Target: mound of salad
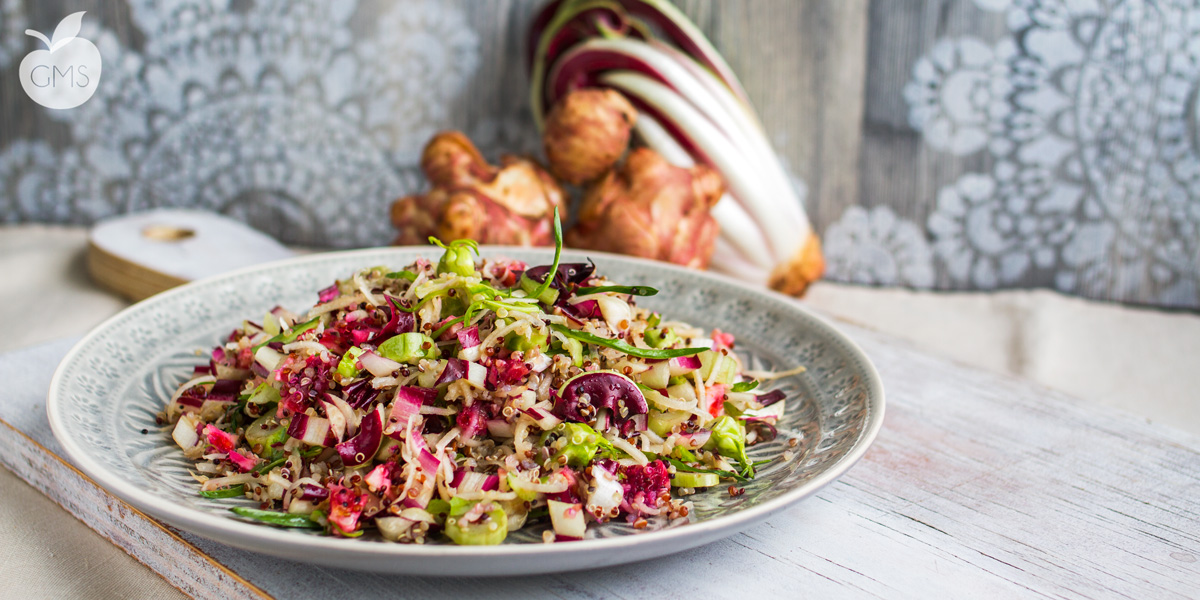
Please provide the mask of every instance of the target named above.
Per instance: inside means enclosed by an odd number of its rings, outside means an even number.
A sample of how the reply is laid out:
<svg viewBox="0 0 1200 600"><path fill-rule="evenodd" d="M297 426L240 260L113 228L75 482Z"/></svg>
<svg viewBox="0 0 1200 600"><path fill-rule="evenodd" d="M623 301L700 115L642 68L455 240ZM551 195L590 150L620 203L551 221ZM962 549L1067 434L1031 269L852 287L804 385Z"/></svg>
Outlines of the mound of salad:
<svg viewBox="0 0 1200 600"><path fill-rule="evenodd" d="M432 242L443 250L438 262L421 259L402 269L367 268L318 292L318 303L302 315L277 307L256 322L244 321L171 397L163 413L206 498L248 498L260 504L230 508L239 516L275 526L311 529L334 536L356 537L373 528L388 541L419 543L447 540L460 545L496 545L517 528L548 520L543 541L583 539L589 524L622 520L639 529L687 519L695 490L728 484L729 495L756 473L746 447L775 437L785 394L757 391L759 380L784 373L748 373L734 350L734 336L717 330L708 333L636 306L635 298L657 294L653 287L620 285L596 273L593 263L561 264L561 231L555 219L556 251L552 265L529 266L517 260L479 259L474 241Z"/></svg>

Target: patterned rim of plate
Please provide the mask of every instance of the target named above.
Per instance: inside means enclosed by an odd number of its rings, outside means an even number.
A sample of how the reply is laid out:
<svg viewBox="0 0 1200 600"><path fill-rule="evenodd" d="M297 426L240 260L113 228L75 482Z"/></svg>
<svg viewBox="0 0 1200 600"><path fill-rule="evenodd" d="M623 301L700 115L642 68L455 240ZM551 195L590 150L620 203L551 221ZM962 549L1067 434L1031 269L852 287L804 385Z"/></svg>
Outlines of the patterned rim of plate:
<svg viewBox="0 0 1200 600"><path fill-rule="evenodd" d="M824 319L809 312L791 298L706 272L699 272L664 263L599 252L586 252L587 257L699 279L717 290L728 288L764 299L803 322L824 338L836 341L863 372L865 421L850 448L824 469L773 499L699 522L629 535L590 539L564 544L506 544L498 546L477 546L384 544L303 534L244 521L185 506L135 486L99 463L90 450L73 439L65 420L69 372L92 348L93 342L134 313L157 306L237 278L293 268L320 261L352 261L362 256L360 264L375 263L366 257L429 251L427 247L397 247L356 250L308 255L245 268L175 288L135 304L100 324L79 341L60 363L51 382L47 403L47 413L53 432L75 464L102 487L147 514L198 535L229 544L281 556L283 547L291 550L285 554L296 561L324 559L331 550L340 556L333 563L354 568L353 560L410 557L455 559L535 557L553 553L558 556L613 552L653 542L655 546L669 548L664 554L688 549L737 532L810 495L842 475L862 457L882 427L884 412L884 391L877 370L859 347ZM482 255L529 254L537 249L485 245ZM519 572L534 573L564 569L556 568L540 569L535 565ZM616 559L596 564L616 564L630 560ZM367 565L360 568L380 570Z"/></svg>

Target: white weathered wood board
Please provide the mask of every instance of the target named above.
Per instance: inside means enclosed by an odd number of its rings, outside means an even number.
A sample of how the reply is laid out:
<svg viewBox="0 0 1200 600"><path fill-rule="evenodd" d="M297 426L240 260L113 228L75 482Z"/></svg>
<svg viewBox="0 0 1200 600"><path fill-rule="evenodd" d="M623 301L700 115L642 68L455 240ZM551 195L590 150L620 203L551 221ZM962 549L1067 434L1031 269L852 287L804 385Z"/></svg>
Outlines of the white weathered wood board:
<svg viewBox="0 0 1200 600"><path fill-rule="evenodd" d="M973 370L916 352L894 339L844 323L839 325L863 346L883 376L890 400L884 430L864 460L835 484L757 527L694 551L630 566L541 577L488 579L393 577L319 568L237 550L183 533L199 556L209 556L247 582L230 577L228 585L243 587L236 595L210 587L221 571L202 559L184 564L146 560L147 553L181 552L152 544L187 545L173 537L123 547L175 583L190 593L203 596L254 595L253 585L276 597L391 597L398 594L425 597L598 597L723 598L812 596L910 598L950 597L1189 598L1200 595L1200 438L1012 379ZM0 396L0 416L54 449L41 409L52 363L47 356L66 352L60 345L0 357L0 380L24 379L26 383ZM142 535L158 527L128 509L115 520L84 521L114 540L102 527L124 528ZM46 478L32 478L10 464L23 477L45 490ZM12 432L0 427L0 438L11 438Z"/></svg>
<svg viewBox="0 0 1200 600"><path fill-rule="evenodd" d="M137 301L184 283L252 265L292 257L294 253L274 239L230 217L206 211L168 208L162 208L107 218L94 226L89 234L87 261L92 278L102 285L132 300Z"/></svg>

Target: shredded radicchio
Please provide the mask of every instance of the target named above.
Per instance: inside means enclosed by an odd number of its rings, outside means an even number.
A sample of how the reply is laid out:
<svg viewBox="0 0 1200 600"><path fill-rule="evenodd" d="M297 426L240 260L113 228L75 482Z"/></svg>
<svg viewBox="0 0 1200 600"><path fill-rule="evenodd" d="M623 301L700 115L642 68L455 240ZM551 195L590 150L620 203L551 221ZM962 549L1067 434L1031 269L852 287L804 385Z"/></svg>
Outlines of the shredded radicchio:
<svg viewBox="0 0 1200 600"><path fill-rule="evenodd" d="M765 407L765 406L769 406L786 398L786 394L781 390L777 389L767 393L756 396L756 400Z"/></svg>

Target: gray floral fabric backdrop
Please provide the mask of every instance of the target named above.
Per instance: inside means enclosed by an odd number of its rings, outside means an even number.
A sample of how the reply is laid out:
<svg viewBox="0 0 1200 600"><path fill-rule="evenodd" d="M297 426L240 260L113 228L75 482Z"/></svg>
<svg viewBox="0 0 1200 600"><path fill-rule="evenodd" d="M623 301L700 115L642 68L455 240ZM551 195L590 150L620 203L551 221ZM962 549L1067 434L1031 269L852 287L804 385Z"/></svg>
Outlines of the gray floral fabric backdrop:
<svg viewBox="0 0 1200 600"><path fill-rule="evenodd" d="M1200 4L1175 0L786 0L740 3L693 0L680 2L737 69L796 181L826 248L830 279L876 285L982 290L1040 286L1102 299L1196 309L1200 306L1200 112ZM416 163L423 143L435 130L462 128L493 158L502 151L538 153L538 139L528 115L523 56L525 28L539 0L453 1L123 0L63 2L0 0L0 221L82 223L151 206L197 206L232 214L291 243L338 247L386 244L392 232L384 216L390 200L423 187ZM38 43L22 33L27 27L49 32L63 15L87 9L82 35L99 46L105 66L97 96L73 110L48 110L33 104L16 83L16 64Z"/></svg>

